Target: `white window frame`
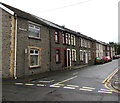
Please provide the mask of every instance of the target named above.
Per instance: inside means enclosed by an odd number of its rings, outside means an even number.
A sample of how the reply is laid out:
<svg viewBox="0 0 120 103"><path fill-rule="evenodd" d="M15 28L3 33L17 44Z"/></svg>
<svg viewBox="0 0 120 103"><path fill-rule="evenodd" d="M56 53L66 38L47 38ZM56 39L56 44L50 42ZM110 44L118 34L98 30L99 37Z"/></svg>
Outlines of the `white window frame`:
<svg viewBox="0 0 120 103"><path fill-rule="evenodd" d="M29 50L28 55L28 63L30 68L37 67L41 66L41 48L38 47L28 46L28 52ZM33 55L37 55L38 57L38 63L37 64L39 65L35 65L31 66L31 62L30 64L31 60L31 56ZM30 52L32 48L34 52L32 53L30 53ZM36 49L38 52L38 54L36 53L35 52Z"/></svg>
<svg viewBox="0 0 120 103"><path fill-rule="evenodd" d="M55 38L55 43L59 43L60 42L59 39L59 32L57 31L54 32Z"/></svg>
<svg viewBox="0 0 120 103"><path fill-rule="evenodd" d="M55 60L56 64L60 63L61 62L60 57L60 49L56 49L55 52ZM56 53L57 52L59 53ZM57 61L57 59L58 59L58 60Z"/></svg>
<svg viewBox="0 0 120 103"><path fill-rule="evenodd" d="M68 44L68 36L67 32L65 36L66 38L66 44Z"/></svg>
<svg viewBox="0 0 120 103"><path fill-rule="evenodd" d="M76 50L74 49L72 49L72 61L76 61Z"/></svg>
<svg viewBox="0 0 120 103"><path fill-rule="evenodd" d="M88 52L89 58L90 61L91 59L91 51Z"/></svg>
<svg viewBox="0 0 120 103"><path fill-rule="evenodd" d="M80 61L83 61L83 54L84 54L83 50L80 50Z"/></svg>
<svg viewBox="0 0 120 103"><path fill-rule="evenodd" d="M62 33L62 43L65 44L66 42L66 38L65 33Z"/></svg>
<svg viewBox="0 0 120 103"><path fill-rule="evenodd" d="M40 27L41 29L40 25L30 22L29 21L28 27L28 31L31 32L30 29L32 29L38 32L39 32L39 36L37 37L38 36L33 36L29 35L29 37L34 38L40 39ZM32 28L32 26L33 26L33 27Z"/></svg>
<svg viewBox="0 0 120 103"><path fill-rule="evenodd" d="M70 45L70 34L68 34L68 45Z"/></svg>
<svg viewBox="0 0 120 103"><path fill-rule="evenodd" d="M74 45L73 43L74 47L76 44L76 40L74 35Z"/></svg>

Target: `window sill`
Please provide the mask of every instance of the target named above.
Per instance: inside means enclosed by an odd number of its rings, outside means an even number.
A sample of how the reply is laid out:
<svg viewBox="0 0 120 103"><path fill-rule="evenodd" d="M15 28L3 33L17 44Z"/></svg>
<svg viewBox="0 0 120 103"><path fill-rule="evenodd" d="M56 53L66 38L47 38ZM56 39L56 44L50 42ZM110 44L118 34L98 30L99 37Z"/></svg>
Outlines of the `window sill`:
<svg viewBox="0 0 120 103"><path fill-rule="evenodd" d="M40 68L42 66L37 65L39 66L30 66L29 68L31 69L36 68Z"/></svg>
<svg viewBox="0 0 120 103"><path fill-rule="evenodd" d="M31 39L42 40L38 37L30 37L30 36L27 38Z"/></svg>
<svg viewBox="0 0 120 103"><path fill-rule="evenodd" d="M56 42L55 42L55 44L61 44Z"/></svg>
<svg viewBox="0 0 120 103"><path fill-rule="evenodd" d="M56 62L56 64L60 64L62 62Z"/></svg>
<svg viewBox="0 0 120 103"><path fill-rule="evenodd" d="M73 62L76 62L74 59Z"/></svg>

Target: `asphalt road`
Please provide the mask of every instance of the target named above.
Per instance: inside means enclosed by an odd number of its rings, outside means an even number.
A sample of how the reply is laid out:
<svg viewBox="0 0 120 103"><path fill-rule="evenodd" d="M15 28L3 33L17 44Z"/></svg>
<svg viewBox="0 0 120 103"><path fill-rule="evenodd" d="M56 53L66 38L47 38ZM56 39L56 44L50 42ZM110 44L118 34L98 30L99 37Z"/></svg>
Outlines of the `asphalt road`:
<svg viewBox="0 0 120 103"><path fill-rule="evenodd" d="M3 101L118 101L118 93L113 92L103 86L102 81L118 67L118 60L112 60L114 61L105 64L89 66L84 68L79 69L66 72L62 73L52 76L48 77L33 81L22 83L24 82L17 82L9 84L3 83Z"/></svg>

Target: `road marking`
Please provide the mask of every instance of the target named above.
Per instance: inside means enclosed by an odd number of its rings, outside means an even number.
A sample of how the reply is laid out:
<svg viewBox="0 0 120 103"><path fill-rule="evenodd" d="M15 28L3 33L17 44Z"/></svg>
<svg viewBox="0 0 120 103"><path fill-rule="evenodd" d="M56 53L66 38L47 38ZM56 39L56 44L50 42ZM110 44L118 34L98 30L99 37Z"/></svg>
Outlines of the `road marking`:
<svg viewBox="0 0 120 103"><path fill-rule="evenodd" d="M59 88L61 86L55 85L50 85L50 87L54 87Z"/></svg>
<svg viewBox="0 0 120 103"><path fill-rule="evenodd" d="M92 91L94 90L88 89L81 88L78 90L88 91Z"/></svg>
<svg viewBox="0 0 120 103"><path fill-rule="evenodd" d="M68 81L73 79L77 77L78 76L74 76L74 77L69 78L60 82L56 83L55 84L60 84ZM54 85L54 84L53 84L53 85Z"/></svg>
<svg viewBox="0 0 120 103"><path fill-rule="evenodd" d="M37 84L37 86L41 86L42 87L47 86L43 84Z"/></svg>
<svg viewBox="0 0 120 103"><path fill-rule="evenodd" d="M56 80L52 80L50 81L37 81L40 82L46 83L50 83Z"/></svg>
<svg viewBox="0 0 120 103"><path fill-rule="evenodd" d="M120 69L120 68L117 68L112 74L111 72L111 76L110 74L103 82L105 87L106 88L112 91L113 92L120 93L120 92L116 90L109 87L108 86L109 83L112 78ZM109 77L109 78L108 79L108 77Z"/></svg>
<svg viewBox="0 0 120 103"><path fill-rule="evenodd" d="M78 87L80 86L74 85L68 85L66 86L73 87Z"/></svg>
<svg viewBox="0 0 120 103"><path fill-rule="evenodd" d="M102 81L103 84L108 81L108 83L110 79L117 73L119 69L118 68L116 69L109 75L108 76L107 78Z"/></svg>
<svg viewBox="0 0 120 103"><path fill-rule="evenodd" d="M112 91L107 89L101 89L97 92L106 93L112 93Z"/></svg>
<svg viewBox="0 0 120 103"><path fill-rule="evenodd" d="M66 86L62 88L69 89L76 89L73 87L69 87Z"/></svg>
<svg viewBox="0 0 120 103"><path fill-rule="evenodd" d="M77 72L75 73L73 73L73 75L77 75L79 73Z"/></svg>
<svg viewBox="0 0 120 103"><path fill-rule="evenodd" d="M107 93L112 94L112 92L103 91L99 91L97 92L103 93Z"/></svg>
<svg viewBox="0 0 120 103"><path fill-rule="evenodd" d="M94 90L96 88L88 87L83 86L82 88L86 89L90 89Z"/></svg>
<svg viewBox="0 0 120 103"><path fill-rule="evenodd" d="M23 83L14 83L17 85L23 85Z"/></svg>
<svg viewBox="0 0 120 103"><path fill-rule="evenodd" d="M29 86L33 86L35 84L31 84L27 83L24 85Z"/></svg>
<svg viewBox="0 0 120 103"><path fill-rule="evenodd" d="M106 91L113 91L111 90L105 89L101 89L99 90Z"/></svg>

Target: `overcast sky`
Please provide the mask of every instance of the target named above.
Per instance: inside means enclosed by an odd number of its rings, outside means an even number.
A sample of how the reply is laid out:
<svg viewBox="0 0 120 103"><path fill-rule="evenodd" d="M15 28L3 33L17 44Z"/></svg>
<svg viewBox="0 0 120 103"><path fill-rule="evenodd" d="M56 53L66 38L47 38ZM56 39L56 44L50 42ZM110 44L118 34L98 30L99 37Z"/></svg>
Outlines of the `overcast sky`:
<svg viewBox="0 0 120 103"><path fill-rule="evenodd" d="M107 43L110 42L117 42L118 40L118 1L120 1L120 0L0 0L0 2L2 2L10 5L17 8L35 15L50 21L60 25L64 25L68 28L81 33L88 36L93 38Z"/></svg>

